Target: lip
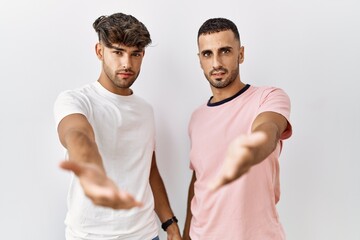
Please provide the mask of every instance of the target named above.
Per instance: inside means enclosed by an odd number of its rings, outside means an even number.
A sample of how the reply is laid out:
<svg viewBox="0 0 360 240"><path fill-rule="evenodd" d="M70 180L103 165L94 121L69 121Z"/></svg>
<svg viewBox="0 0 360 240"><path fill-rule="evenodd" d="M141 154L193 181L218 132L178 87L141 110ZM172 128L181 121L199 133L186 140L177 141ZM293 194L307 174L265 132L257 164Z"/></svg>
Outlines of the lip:
<svg viewBox="0 0 360 240"><path fill-rule="evenodd" d="M116 74L119 76L124 77L130 77L134 75L133 73L127 72L121 72Z"/></svg>
<svg viewBox="0 0 360 240"><path fill-rule="evenodd" d="M220 77L226 74L224 73L226 72L217 72L210 74L215 77Z"/></svg>

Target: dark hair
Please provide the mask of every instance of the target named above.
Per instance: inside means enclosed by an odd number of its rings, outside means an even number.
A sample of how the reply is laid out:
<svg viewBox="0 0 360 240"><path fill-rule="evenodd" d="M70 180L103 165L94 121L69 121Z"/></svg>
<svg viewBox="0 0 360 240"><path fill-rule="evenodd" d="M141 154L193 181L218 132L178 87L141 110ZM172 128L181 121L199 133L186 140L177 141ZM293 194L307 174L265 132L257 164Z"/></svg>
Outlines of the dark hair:
<svg viewBox="0 0 360 240"><path fill-rule="evenodd" d="M230 30L234 33L236 39L240 41L240 36L236 25L231 21L227 19L223 18L211 18L204 22L202 25L199 29L198 33L198 37L203 34L209 34L223 31Z"/></svg>
<svg viewBox="0 0 360 240"><path fill-rule="evenodd" d="M140 49L142 49L149 45L151 42L150 34L144 24L139 21L131 15L120 13L116 13L109 16L101 16L93 22L93 27L98 35L99 41L106 45L104 46L110 47L114 44L122 44L129 47L137 47Z"/></svg>

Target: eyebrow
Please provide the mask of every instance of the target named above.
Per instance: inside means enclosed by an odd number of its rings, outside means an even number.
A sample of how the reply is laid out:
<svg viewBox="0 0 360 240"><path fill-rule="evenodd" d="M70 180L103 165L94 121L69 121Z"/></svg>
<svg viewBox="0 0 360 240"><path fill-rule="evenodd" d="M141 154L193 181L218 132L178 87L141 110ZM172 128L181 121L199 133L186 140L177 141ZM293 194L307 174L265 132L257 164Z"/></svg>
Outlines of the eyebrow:
<svg viewBox="0 0 360 240"><path fill-rule="evenodd" d="M233 49L233 47L229 46L226 46L222 47L216 50L218 51L229 50ZM206 50L201 51L201 55L202 54L209 52L213 52L213 51L209 49L204 49Z"/></svg>
<svg viewBox="0 0 360 240"><path fill-rule="evenodd" d="M113 46L110 46L112 47L108 47L114 50L121 51L125 51L125 49Z"/></svg>
<svg viewBox="0 0 360 240"><path fill-rule="evenodd" d="M201 54L208 53L210 53L208 52L212 53L212 50L205 50L201 51Z"/></svg>
<svg viewBox="0 0 360 240"><path fill-rule="evenodd" d="M233 49L233 48L229 46L224 46L226 47L222 47L218 50L220 51L225 50L229 50Z"/></svg>
<svg viewBox="0 0 360 240"><path fill-rule="evenodd" d="M114 46L110 46L109 48L115 50L123 52L127 51L123 48L118 47ZM138 49L131 52L137 52L135 53L142 52L143 52L143 49Z"/></svg>

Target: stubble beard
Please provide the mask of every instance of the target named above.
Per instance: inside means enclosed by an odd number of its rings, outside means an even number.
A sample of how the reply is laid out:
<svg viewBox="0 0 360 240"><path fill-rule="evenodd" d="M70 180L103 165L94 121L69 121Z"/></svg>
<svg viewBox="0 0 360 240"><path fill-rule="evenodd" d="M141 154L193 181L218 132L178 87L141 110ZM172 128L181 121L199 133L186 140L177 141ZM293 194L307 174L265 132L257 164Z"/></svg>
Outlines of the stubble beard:
<svg viewBox="0 0 360 240"><path fill-rule="evenodd" d="M117 76L117 75L119 71L114 71L116 72L112 73L113 72L104 62L103 66L104 72L105 74L112 83L115 86L119 88L124 89L130 88L137 78L140 72L138 72L135 76L134 74L131 78L125 79L123 79ZM125 71L124 69L123 71Z"/></svg>
<svg viewBox="0 0 360 240"><path fill-rule="evenodd" d="M208 74L204 74L208 81L212 87L217 88L219 89L224 88L228 86L235 81L235 80L239 74L239 65L236 69L231 71L229 76L225 79L217 79L213 80L211 77L211 72L207 75ZM222 69L227 73L229 71L226 69Z"/></svg>

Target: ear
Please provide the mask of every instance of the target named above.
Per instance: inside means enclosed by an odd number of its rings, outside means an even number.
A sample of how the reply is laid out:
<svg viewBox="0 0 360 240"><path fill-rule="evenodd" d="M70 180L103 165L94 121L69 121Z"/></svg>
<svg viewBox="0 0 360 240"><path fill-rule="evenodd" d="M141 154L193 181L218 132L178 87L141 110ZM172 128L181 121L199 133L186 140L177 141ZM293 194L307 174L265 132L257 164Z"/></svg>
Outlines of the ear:
<svg viewBox="0 0 360 240"><path fill-rule="evenodd" d="M200 53L197 53L198 59L199 59L200 67L203 69L202 61L201 60Z"/></svg>
<svg viewBox="0 0 360 240"><path fill-rule="evenodd" d="M97 43L95 46L95 48L96 54L99 60L103 60L103 45L101 43Z"/></svg>
<svg viewBox="0 0 360 240"><path fill-rule="evenodd" d="M238 61L239 59L239 64L243 63L244 61L244 48L242 45L239 50L239 57Z"/></svg>

